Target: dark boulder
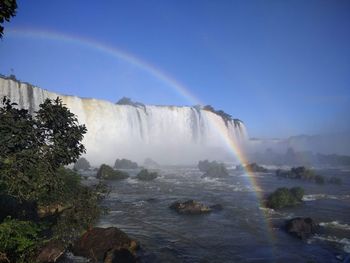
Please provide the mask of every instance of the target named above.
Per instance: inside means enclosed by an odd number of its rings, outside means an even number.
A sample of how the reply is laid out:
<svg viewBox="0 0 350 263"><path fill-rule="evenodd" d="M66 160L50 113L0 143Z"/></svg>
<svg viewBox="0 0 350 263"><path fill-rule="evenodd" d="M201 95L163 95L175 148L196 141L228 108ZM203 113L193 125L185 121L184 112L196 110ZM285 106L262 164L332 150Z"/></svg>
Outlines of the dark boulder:
<svg viewBox="0 0 350 263"><path fill-rule="evenodd" d="M286 223L285 228L287 232L288 233L298 238L302 239L306 239L317 232L319 228L319 226L310 218L302 218L298 217L288 220Z"/></svg>
<svg viewBox="0 0 350 263"><path fill-rule="evenodd" d="M111 167L105 164L102 164L99 169L97 173L97 178L101 179L112 180L118 180L125 179L129 177L129 174L123 171L117 170L115 170Z"/></svg>
<svg viewBox="0 0 350 263"><path fill-rule="evenodd" d="M122 249L122 248L127 249L133 252L137 250L138 246L137 242L129 238L127 234L115 227L103 228L96 227L90 230L89 230L75 243L73 247L73 251L74 255L85 257L97 261L102 261L108 251Z"/></svg>
<svg viewBox="0 0 350 263"><path fill-rule="evenodd" d="M76 171L83 170L89 170L91 168L90 164L87 159L86 159L82 157L83 158L79 158L77 162L74 164L74 168L72 168Z"/></svg>
<svg viewBox="0 0 350 263"><path fill-rule="evenodd" d="M150 181L158 177L158 173L155 172L151 172L146 169L142 169L137 175L137 179L139 180L146 181Z"/></svg>
<svg viewBox="0 0 350 263"><path fill-rule="evenodd" d="M170 205L170 209L172 209L181 214L202 214L212 212L212 209L209 207L196 201L192 200L187 200L189 201L181 202L174 202L174 203Z"/></svg>
<svg viewBox="0 0 350 263"><path fill-rule="evenodd" d="M229 173L228 172L224 164L223 163L219 163L215 161L209 162L211 161L206 160L202 161L199 161L198 166L199 170L205 173L201 176L204 177L223 177L228 176Z"/></svg>
<svg viewBox="0 0 350 263"><path fill-rule="evenodd" d="M58 262L59 259L64 255L65 249L64 244L60 241L56 240L52 240L47 243L46 243L44 247L41 248L38 256L36 260L36 262L43 263L47 263Z"/></svg>
<svg viewBox="0 0 350 263"><path fill-rule="evenodd" d="M127 249L123 248L119 249L113 249L109 251L105 254L104 261L104 263L136 263L137 261L136 257Z"/></svg>
<svg viewBox="0 0 350 263"><path fill-rule="evenodd" d="M138 168L138 164L135 162L130 161L132 160L124 159L118 159L115 161L114 168L117 169L136 169Z"/></svg>

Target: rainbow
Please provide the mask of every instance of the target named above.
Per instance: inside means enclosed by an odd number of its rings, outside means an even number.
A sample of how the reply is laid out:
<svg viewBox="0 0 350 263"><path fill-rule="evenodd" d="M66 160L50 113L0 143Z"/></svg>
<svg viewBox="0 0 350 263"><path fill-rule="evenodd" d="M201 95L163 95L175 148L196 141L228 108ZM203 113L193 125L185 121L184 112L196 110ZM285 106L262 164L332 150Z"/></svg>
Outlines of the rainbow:
<svg viewBox="0 0 350 263"><path fill-rule="evenodd" d="M192 104L196 104L203 105L200 100L193 95L185 86L168 74L149 63L117 47L108 45L86 37L64 34L53 31L33 29L23 29L13 28L6 31L6 36L18 38L27 38L49 40L60 41L69 44L73 44L91 48L92 50L100 52L126 62L150 74L150 75L166 84ZM245 166L248 162L243 151L231 137L218 127L221 127L212 120L211 123L221 136L226 146L230 151L245 168L245 172L256 194L259 203L262 199L262 192L252 172ZM271 226L269 225L269 221L263 212L262 212L268 233L268 237L271 244L273 244L274 237Z"/></svg>

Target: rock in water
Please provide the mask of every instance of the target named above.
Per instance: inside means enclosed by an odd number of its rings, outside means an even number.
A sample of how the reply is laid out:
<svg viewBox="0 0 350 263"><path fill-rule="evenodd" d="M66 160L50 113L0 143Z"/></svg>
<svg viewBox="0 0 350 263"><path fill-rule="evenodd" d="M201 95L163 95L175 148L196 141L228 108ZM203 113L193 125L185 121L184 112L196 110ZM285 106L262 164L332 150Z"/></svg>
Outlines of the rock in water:
<svg viewBox="0 0 350 263"><path fill-rule="evenodd" d="M318 228L318 225L310 218L302 218L298 217L287 221L285 226L286 230L289 234L293 235L301 239L306 239L317 232Z"/></svg>
<svg viewBox="0 0 350 263"><path fill-rule="evenodd" d="M65 251L65 247L64 247L63 243L57 240L51 240L42 248L41 249L36 261L42 263L50 263L57 262L63 255Z"/></svg>
<svg viewBox="0 0 350 263"><path fill-rule="evenodd" d="M114 249L107 252L104 258L104 263L135 263L137 262L136 257L127 249L123 248L121 249Z"/></svg>
<svg viewBox="0 0 350 263"><path fill-rule="evenodd" d="M158 174L155 172L150 172L146 169L142 169L137 175L137 179L145 181L150 181L158 177Z"/></svg>
<svg viewBox="0 0 350 263"><path fill-rule="evenodd" d="M108 251L122 249L122 248L127 249L133 252L137 250L138 246L137 242L129 238L127 234L115 227L103 228L96 227L86 232L73 246L73 251L74 255L85 257L89 258L96 261L102 261L107 253Z"/></svg>
<svg viewBox="0 0 350 263"><path fill-rule="evenodd" d="M202 214L212 212L212 209L205 205L200 203L193 200L187 200L189 201L181 202L174 202L174 203L170 205L170 208L181 214Z"/></svg>
<svg viewBox="0 0 350 263"><path fill-rule="evenodd" d="M119 170L115 170L111 167L105 164L102 164L99 169L96 177L100 179L113 180L118 180L125 179L129 177L128 173Z"/></svg>

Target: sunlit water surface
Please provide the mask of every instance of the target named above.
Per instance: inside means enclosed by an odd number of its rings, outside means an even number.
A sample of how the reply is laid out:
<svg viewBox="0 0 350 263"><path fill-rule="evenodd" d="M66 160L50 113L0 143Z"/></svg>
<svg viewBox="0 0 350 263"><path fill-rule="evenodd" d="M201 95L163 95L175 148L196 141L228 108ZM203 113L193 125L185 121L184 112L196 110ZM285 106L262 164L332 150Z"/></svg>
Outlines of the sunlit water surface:
<svg viewBox="0 0 350 263"><path fill-rule="evenodd" d="M343 169L321 170L317 171L327 177L336 176L342 179L343 184L339 186L330 184L320 185L299 180L277 178L274 173L255 173L254 177L262 192L263 196L279 187L289 187L300 186L305 189L304 203L297 207L277 211L262 208L255 188L246 174L232 170L227 178L201 178L201 173L195 168L168 167L159 170L160 177L150 182L138 181L134 177L138 171L129 171L131 177L125 180L109 182L112 191L103 204L111 211L100 219L98 226L104 227L113 226L118 227L140 242L142 249L141 262L199 262L203 263L226 262L340 262L350 254L350 170ZM302 241L290 236L283 231L282 227L285 220L298 216L312 218L322 225L321 233L306 241ZM203 215L180 215L168 208L173 201L194 199L208 205L220 204L224 210Z"/></svg>

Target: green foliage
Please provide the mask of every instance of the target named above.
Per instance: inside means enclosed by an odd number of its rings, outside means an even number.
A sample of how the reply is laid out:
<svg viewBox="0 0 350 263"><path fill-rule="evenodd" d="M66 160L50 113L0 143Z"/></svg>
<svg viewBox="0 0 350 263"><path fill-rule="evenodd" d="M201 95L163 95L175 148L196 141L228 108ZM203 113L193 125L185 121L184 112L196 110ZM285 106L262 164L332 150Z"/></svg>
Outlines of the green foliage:
<svg viewBox="0 0 350 263"><path fill-rule="evenodd" d="M299 201L301 201L304 195L304 189L300 187L294 187L290 189L291 194Z"/></svg>
<svg viewBox="0 0 350 263"><path fill-rule="evenodd" d="M65 168L62 166L55 171L55 177L58 182L58 187L54 189L54 190L50 192L46 192L45 195L40 198L39 203L41 205L48 205L53 203L58 204L67 205L71 200L75 198L77 189L80 187L81 177L74 171L70 169Z"/></svg>
<svg viewBox="0 0 350 263"><path fill-rule="evenodd" d="M2 25L4 22L5 21L9 22L11 17L15 16L16 14L17 5L16 0L3 0L1 1L0 2L0 38L2 38L3 34L4 27Z"/></svg>
<svg viewBox="0 0 350 263"><path fill-rule="evenodd" d="M87 159L86 159L82 157L83 158L79 158L77 162L74 165L74 170L78 171L79 170L87 170L91 168L90 164Z"/></svg>
<svg viewBox="0 0 350 263"><path fill-rule="evenodd" d="M114 168L119 169L134 169L138 168L138 164L135 162L130 161L132 160L124 159L118 159L115 161Z"/></svg>
<svg viewBox="0 0 350 263"><path fill-rule="evenodd" d="M279 209L285 207L298 205L302 200L304 194L304 190L303 189L299 187L295 187L290 189L284 187L280 188L279 188L268 196L267 201L267 206L274 209Z"/></svg>
<svg viewBox="0 0 350 263"><path fill-rule="evenodd" d="M66 245L72 244L72 242L91 226L94 224L104 210L100 208L98 204L104 197L108 192L107 188L104 184L100 183L93 187L87 187L81 185L75 189L75 194L74 198L70 199L70 208L63 211L63 212L58 219L57 223L53 227L54 236L55 238L63 241Z"/></svg>
<svg viewBox="0 0 350 263"><path fill-rule="evenodd" d="M39 234L41 230L39 226L29 221L20 221L15 219L7 218L0 225L0 251L6 254L7 258L12 262L29 262L29 258L32 257L39 244Z"/></svg>
<svg viewBox="0 0 350 263"><path fill-rule="evenodd" d="M115 170L111 167L105 164L102 164L99 169L97 173L97 178L110 180L114 180L125 179L129 177L128 173L119 170Z"/></svg>
<svg viewBox="0 0 350 263"><path fill-rule="evenodd" d="M64 106L59 98L54 100L46 99L44 103L39 106L39 110L34 118L29 114L28 110L22 109L17 109L15 104L5 97L0 108L0 188L5 193L19 198L23 200L28 200L39 201L56 191L61 187L60 181L56 176L56 171L59 167L76 161L81 153L85 152L85 147L80 143L86 131L85 125L79 125L75 116Z"/></svg>
<svg viewBox="0 0 350 263"><path fill-rule="evenodd" d="M214 113L220 116L224 121L227 126L229 122L233 121L235 126L236 127L240 127L242 121L238 119L234 119L231 115L227 113L222 110L216 110L211 105L207 105L203 107L203 110L209 111Z"/></svg>
<svg viewBox="0 0 350 263"><path fill-rule="evenodd" d="M137 175L137 179L145 181L149 181L154 179L158 177L158 173L154 172L150 172L146 169L142 169Z"/></svg>

